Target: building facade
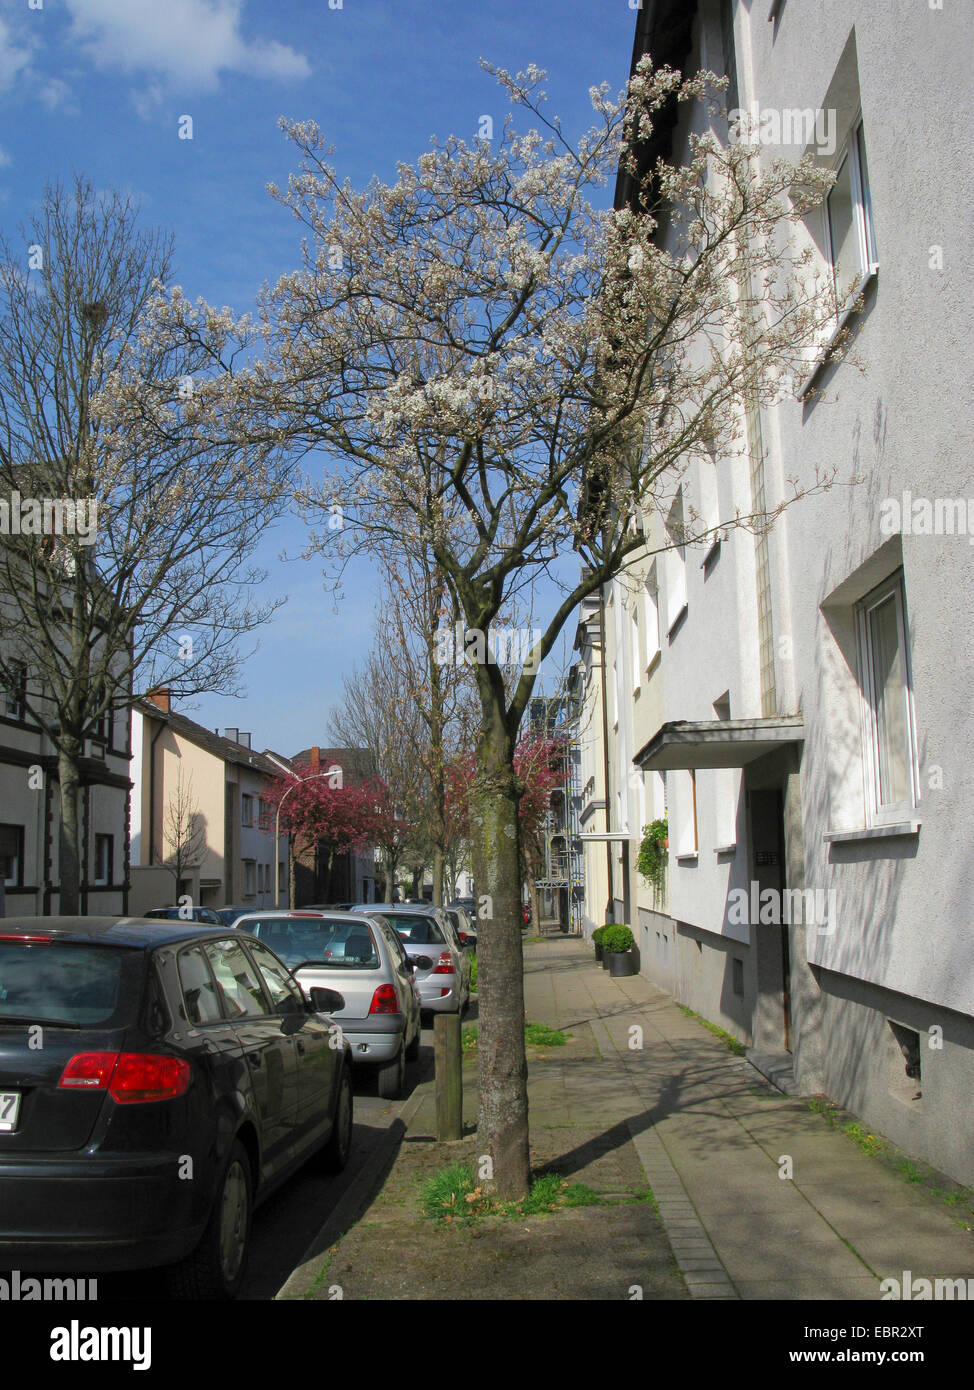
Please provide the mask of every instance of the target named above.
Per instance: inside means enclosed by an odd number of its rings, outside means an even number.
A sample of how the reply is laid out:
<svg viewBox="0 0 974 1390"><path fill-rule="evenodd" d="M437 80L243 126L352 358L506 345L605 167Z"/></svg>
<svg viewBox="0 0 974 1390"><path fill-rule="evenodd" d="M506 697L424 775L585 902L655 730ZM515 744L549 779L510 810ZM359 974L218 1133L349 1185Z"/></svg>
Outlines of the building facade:
<svg viewBox="0 0 974 1390"><path fill-rule="evenodd" d="M974 950L967 909L974 870L961 830L974 817L974 789L964 771L974 731L966 674L974 654L974 623L967 604L974 523L970 457L972 269L964 253L972 180L963 152L974 105L965 60L969 19L957 6L903 5L894 21L866 0L702 0L662 3L638 10L635 51L692 71L710 69L732 80L727 105L754 114L764 130L754 160L811 155L837 175L831 194L794 234L811 249L820 273L855 283L862 297L850 316L858 360L814 358L795 400L744 412L745 449L734 459L694 460L683 474L669 516L646 516L647 554L581 615L576 642L587 720L582 720L587 931L607 912L633 926L645 976L746 1043L753 1062L788 1091L825 1094L907 1149L963 1182L974 1182ZM765 530L718 526L706 545L681 545L682 517L772 513L794 481L810 492ZM644 825L664 816L669 839L665 880L655 889L635 869ZM673 160L686 154L688 132L710 126L721 139L735 138L727 120L697 108L668 132ZM835 468L833 487L814 486Z"/></svg>
<svg viewBox="0 0 974 1390"><path fill-rule="evenodd" d="M136 915L152 908L172 905L183 896L199 907L244 906L255 909L273 906L279 891L281 903L287 903L287 842L282 834L276 848L263 803L267 785L281 773L272 759L249 748L250 736L236 729L218 734L173 711L168 693L162 690L132 705L131 912Z"/></svg>

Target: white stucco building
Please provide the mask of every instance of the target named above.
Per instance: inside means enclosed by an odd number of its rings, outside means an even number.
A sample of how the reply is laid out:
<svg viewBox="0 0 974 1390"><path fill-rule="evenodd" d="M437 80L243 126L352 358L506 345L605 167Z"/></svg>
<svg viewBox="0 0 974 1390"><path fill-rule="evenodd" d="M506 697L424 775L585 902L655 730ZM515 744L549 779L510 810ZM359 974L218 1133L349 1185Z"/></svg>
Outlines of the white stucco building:
<svg viewBox="0 0 974 1390"><path fill-rule="evenodd" d="M601 615L583 614L577 643L589 680L598 679L606 717L590 719L582 768L595 838L587 843L586 928L599 924L607 896L636 932L643 974L747 1043L754 1062L788 1089L826 1095L958 1180L974 1182L974 944L969 913L974 871L965 831L974 821L974 787L966 773L974 727L968 676L974 656L974 620L970 608L974 471L971 465L974 272L967 251L974 174L967 152L974 108L969 72L970 16L960 5L877 7L872 0L660 0L637 11L636 50L692 71L706 67L733 78L728 105L778 116L765 129L812 139L815 154L838 175L833 192L800 232L814 246L821 272L857 281L865 296L853 319L858 360L809 367L808 392L773 409L748 411L744 456L691 465L669 518L650 524L650 542L679 536L679 509L703 516L775 508L793 477L805 488L835 467L837 484L790 507L764 536L737 527L709 547L676 546L604 589ZM641 828L666 810L670 851L663 893L654 893L635 871ZM770 141L757 147L756 159L798 158L807 146ZM672 158L686 151L686 120L672 131ZM605 844L611 847L613 888L609 894Z"/></svg>

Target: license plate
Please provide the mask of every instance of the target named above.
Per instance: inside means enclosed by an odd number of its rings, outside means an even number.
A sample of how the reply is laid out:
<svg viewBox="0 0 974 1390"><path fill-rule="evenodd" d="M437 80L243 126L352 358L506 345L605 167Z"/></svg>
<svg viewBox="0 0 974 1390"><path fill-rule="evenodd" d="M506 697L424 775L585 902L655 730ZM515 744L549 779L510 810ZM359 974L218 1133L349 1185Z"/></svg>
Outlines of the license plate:
<svg viewBox="0 0 974 1390"><path fill-rule="evenodd" d="M15 1130L17 1123L21 1095L19 1091L0 1092L0 1132L9 1132Z"/></svg>

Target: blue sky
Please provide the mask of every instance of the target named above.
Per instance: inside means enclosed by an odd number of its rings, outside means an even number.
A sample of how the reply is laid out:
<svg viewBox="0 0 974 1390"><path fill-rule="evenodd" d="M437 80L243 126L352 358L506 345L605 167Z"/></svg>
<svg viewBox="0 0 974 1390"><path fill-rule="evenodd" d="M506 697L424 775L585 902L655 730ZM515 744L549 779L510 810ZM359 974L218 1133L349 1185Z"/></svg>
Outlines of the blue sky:
<svg viewBox="0 0 974 1390"><path fill-rule="evenodd" d="M636 13L625 0L342 0L181 0L0 0L0 228L10 237L33 210L45 181L84 173L98 188L118 187L141 198L143 221L173 229L178 281L187 295L248 312L260 287L296 265L299 227L266 193L267 182L284 184L296 161L277 124L278 116L315 119L336 149L334 163L356 185L393 175L397 161L413 162L433 135L473 138L484 113L500 128L506 111L501 92L478 64L479 57L515 71L533 61L548 71L549 107L572 133L589 125L588 88L604 80L619 88L627 78ZM246 663L243 700L204 696L179 707L207 726L252 730L254 745L288 752L327 741L326 716L341 694L342 676L368 654L375 603L375 577L363 563L347 580L339 603L324 590L318 561L280 561L281 550L299 555L304 529L295 519L273 527L256 558L270 573L266 591L290 599L259 635L260 650ZM193 139L179 139L180 119L191 116Z"/></svg>

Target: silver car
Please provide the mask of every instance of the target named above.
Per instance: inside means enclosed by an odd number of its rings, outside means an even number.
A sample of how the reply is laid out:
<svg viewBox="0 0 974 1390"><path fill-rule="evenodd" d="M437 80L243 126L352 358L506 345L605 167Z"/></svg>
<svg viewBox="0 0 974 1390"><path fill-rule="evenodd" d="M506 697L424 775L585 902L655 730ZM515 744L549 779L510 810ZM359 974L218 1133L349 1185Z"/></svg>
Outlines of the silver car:
<svg viewBox="0 0 974 1390"><path fill-rule="evenodd" d="M405 1063L418 1057L421 1032L421 1001L413 976L422 963L410 956L386 920L359 912L265 911L246 915L235 922L235 929L253 935L265 943L287 964L307 996L315 986L338 990L345 1000L344 1009L330 1013L350 1045L352 1064L376 1068L379 1096L393 1100L401 1095L405 1081Z"/></svg>
<svg viewBox="0 0 974 1390"><path fill-rule="evenodd" d="M419 990L423 1010L433 1012L463 1012L470 1001L470 953L461 946L452 922L442 909L428 905L394 904L363 904L356 907L355 912L367 912L374 918L381 917L393 926L416 967L414 978Z"/></svg>

